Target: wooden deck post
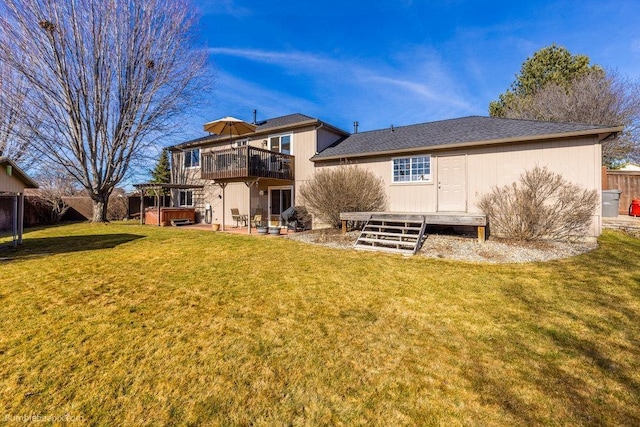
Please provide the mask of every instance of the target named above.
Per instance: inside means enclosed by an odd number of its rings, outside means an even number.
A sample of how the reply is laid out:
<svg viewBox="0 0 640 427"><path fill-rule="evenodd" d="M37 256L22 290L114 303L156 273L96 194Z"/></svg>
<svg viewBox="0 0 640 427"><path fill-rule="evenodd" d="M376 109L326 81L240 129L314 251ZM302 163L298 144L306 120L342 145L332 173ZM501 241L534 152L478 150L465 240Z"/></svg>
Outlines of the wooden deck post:
<svg viewBox="0 0 640 427"><path fill-rule="evenodd" d="M218 182L218 185L221 187L222 191L222 216L221 231L225 231L225 189L227 185L227 183L222 182Z"/></svg>
<svg viewBox="0 0 640 427"><path fill-rule="evenodd" d="M144 189L140 189L140 225L143 225L144 223L144 201L145 191Z"/></svg>
<svg viewBox="0 0 640 427"><path fill-rule="evenodd" d="M486 227L484 226L478 226L477 228L478 238L478 242L480 243L484 243L486 239Z"/></svg>
<svg viewBox="0 0 640 427"><path fill-rule="evenodd" d="M346 234L347 232L347 220L341 220L342 225L341 234Z"/></svg>
<svg viewBox="0 0 640 427"><path fill-rule="evenodd" d="M12 214L12 236L13 234L12 243L12 247L16 247L18 243L18 195L14 193L13 197Z"/></svg>
<svg viewBox="0 0 640 427"><path fill-rule="evenodd" d="M18 212L18 244L23 244L24 219L24 215L25 201L24 192L19 193Z"/></svg>
<svg viewBox="0 0 640 427"><path fill-rule="evenodd" d="M157 210L158 222L158 226L164 225L162 224L161 223L161 209L160 200L159 191L160 190L156 189L156 194Z"/></svg>
<svg viewBox="0 0 640 427"><path fill-rule="evenodd" d="M256 180L252 181L245 181L245 185L247 186L248 190L248 212L246 221L247 223L248 234L251 234L251 190L252 186L258 182L259 181Z"/></svg>

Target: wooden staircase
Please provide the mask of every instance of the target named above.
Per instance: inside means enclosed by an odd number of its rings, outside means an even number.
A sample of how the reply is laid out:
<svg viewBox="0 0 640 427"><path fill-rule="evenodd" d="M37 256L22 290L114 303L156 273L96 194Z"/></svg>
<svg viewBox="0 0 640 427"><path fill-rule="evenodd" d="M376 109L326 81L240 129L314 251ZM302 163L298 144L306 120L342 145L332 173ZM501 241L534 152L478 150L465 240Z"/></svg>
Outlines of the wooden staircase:
<svg viewBox="0 0 640 427"><path fill-rule="evenodd" d="M355 249L360 250L380 251L398 253L405 255L414 255L420 248L424 240L424 236L427 223L425 216L421 215L399 214L372 214L363 228L354 246Z"/></svg>

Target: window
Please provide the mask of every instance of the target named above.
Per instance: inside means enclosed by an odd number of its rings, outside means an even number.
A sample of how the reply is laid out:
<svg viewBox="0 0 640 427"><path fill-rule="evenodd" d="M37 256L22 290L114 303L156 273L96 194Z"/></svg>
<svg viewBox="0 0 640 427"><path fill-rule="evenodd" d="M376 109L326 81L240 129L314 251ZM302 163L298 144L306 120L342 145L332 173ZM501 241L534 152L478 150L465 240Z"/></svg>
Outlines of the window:
<svg viewBox="0 0 640 427"><path fill-rule="evenodd" d="M430 164L430 155L422 156L398 158L393 159L393 183L408 182L431 181Z"/></svg>
<svg viewBox="0 0 640 427"><path fill-rule="evenodd" d="M244 139L242 140L238 140L233 142L233 146L238 147L244 146L248 145L249 140L248 139Z"/></svg>
<svg viewBox="0 0 640 427"><path fill-rule="evenodd" d="M270 150L273 151L279 152L283 154L291 154L291 147L292 135L285 135L275 136L270 138Z"/></svg>
<svg viewBox="0 0 640 427"><path fill-rule="evenodd" d="M184 165L186 168L195 167L199 167L200 163L200 150L198 149L195 149L191 150L185 150L184 153Z"/></svg>
<svg viewBox="0 0 640 427"><path fill-rule="evenodd" d="M192 207L193 205L193 191L191 190L179 190L179 206L182 207Z"/></svg>

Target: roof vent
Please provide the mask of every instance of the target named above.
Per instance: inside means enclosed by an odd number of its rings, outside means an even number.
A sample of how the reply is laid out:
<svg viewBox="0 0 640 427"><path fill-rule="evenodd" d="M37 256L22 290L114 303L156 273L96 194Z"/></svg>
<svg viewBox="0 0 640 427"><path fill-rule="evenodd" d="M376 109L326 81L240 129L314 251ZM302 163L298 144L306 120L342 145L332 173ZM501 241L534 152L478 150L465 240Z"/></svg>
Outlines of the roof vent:
<svg viewBox="0 0 640 427"><path fill-rule="evenodd" d="M354 129L354 134L357 134L358 133L358 129L359 123L358 121L354 121L353 123Z"/></svg>
<svg viewBox="0 0 640 427"><path fill-rule="evenodd" d="M393 123L392 125L391 123L390 128L391 132L394 132L395 131Z"/></svg>
<svg viewBox="0 0 640 427"><path fill-rule="evenodd" d="M253 120L252 124L256 125L257 123L257 111L255 108L253 111Z"/></svg>

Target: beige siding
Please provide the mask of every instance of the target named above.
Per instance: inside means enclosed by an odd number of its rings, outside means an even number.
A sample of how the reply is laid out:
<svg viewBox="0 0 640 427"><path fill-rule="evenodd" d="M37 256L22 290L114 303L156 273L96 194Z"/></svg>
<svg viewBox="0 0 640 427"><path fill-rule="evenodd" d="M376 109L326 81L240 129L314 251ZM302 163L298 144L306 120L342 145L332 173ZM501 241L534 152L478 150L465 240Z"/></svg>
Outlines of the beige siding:
<svg viewBox="0 0 640 427"><path fill-rule="evenodd" d="M300 131L295 131L293 137L293 154L295 157L295 177L296 181L303 181L308 179L313 174L314 168L313 164L309 159L316 153L316 133L315 128L311 127Z"/></svg>
<svg viewBox="0 0 640 427"><path fill-rule="evenodd" d="M438 160L439 156L466 155L467 167L467 182L466 187L467 211L471 213L479 212L477 205L479 198L494 186L503 186L516 181L523 172L536 166L547 167L551 170L562 175L569 181L587 189L592 189L600 193L601 189L600 167L601 163L601 148L594 136L570 139L473 148L458 150L422 153L431 155L431 183L392 184L392 156L356 160L349 162L365 167L373 172L385 182L389 199L389 210L399 212L436 212L438 208ZM597 237L601 231L601 219L599 210L594 216L590 234ZM317 163L317 168L336 167L338 162L327 163Z"/></svg>
<svg viewBox="0 0 640 427"><path fill-rule="evenodd" d="M4 192L15 193L22 193L25 187L23 182L14 176L12 174L11 176L7 174L6 167L3 166L0 170L0 193Z"/></svg>
<svg viewBox="0 0 640 427"><path fill-rule="evenodd" d="M327 129L323 128L319 128L317 131L317 145L315 151L319 153L340 139L342 136L335 133Z"/></svg>

